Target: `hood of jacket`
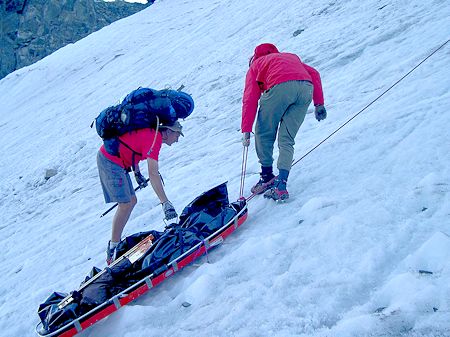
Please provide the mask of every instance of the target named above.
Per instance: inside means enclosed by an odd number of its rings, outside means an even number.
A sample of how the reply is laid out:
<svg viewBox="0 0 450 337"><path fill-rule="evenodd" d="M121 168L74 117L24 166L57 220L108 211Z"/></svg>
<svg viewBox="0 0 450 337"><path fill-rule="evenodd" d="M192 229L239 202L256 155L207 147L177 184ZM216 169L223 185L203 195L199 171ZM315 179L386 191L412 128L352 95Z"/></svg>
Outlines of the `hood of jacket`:
<svg viewBox="0 0 450 337"><path fill-rule="evenodd" d="M251 61L250 63L263 56L274 53L279 53L279 52L276 46L270 43L266 43L258 45L255 49L254 52L254 53L251 59Z"/></svg>
<svg viewBox="0 0 450 337"><path fill-rule="evenodd" d="M278 49L273 44L269 43L265 43L261 44L255 48L255 52L253 53L253 57L255 60L261 57L262 56L275 53L279 53Z"/></svg>

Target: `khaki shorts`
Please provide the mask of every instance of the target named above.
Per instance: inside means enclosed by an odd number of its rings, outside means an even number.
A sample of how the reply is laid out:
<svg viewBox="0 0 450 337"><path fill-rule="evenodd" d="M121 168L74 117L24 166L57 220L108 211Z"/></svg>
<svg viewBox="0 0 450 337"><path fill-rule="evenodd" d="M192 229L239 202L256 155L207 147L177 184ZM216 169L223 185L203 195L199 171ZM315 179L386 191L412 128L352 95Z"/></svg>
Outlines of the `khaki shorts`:
<svg viewBox="0 0 450 337"><path fill-rule="evenodd" d="M106 203L114 202L123 203L127 203L131 201L131 197L135 195L135 193L129 174L124 168L109 160L99 151L97 155L97 164L101 185L103 190L104 198Z"/></svg>

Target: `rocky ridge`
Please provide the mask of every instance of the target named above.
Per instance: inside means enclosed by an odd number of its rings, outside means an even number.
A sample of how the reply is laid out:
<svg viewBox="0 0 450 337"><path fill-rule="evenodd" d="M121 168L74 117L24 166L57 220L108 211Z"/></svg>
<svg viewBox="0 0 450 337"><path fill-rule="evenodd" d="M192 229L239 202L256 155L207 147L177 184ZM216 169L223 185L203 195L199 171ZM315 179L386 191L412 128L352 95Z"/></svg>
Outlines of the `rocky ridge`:
<svg viewBox="0 0 450 337"><path fill-rule="evenodd" d="M133 14L145 8L154 1L150 1L146 4L130 3L120 0L112 2L105 2L101 0L0 0L0 79L15 70L33 63L48 55L67 44L72 43L105 26L117 20Z"/></svg>

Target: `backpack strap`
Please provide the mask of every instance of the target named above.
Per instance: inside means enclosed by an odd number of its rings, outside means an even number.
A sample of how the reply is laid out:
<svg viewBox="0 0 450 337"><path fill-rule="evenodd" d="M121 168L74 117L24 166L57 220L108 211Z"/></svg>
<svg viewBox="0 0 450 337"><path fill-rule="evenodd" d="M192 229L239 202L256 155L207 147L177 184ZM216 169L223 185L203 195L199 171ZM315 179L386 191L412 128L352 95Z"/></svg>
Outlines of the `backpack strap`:
<svg viewBox="0 0 450 337"><path fill-rule="evenodd" d="M155 134L152 145L151 146L148 152L147 151L147 155L150 155L153 150L154 145L155 145L159 129L159 119L158 115L156 115L157 123L156 129L155 130Z"/></svg>
<svg viewBox="0 0 450 337"><path fill-rule="evenodd" d="M132 152L132 170L135 171L135 156L138 155L141 157L142 157L142 153L136 151L130 146L119 138L118 137L118 141ZM157 120L157 126L155 132L155 134L152 145L147 153L147 155L150 155L153 150L154 145L155 145L159 129L159 118L160 117L156 116Z"/></svg>
<svg viewBox="0 0 450 337"><path fill-rule="evenodd" d="M138 155L142 157L142 153L138 152L133 149L126 143L119 138L118 137L118 141L127 148L131 151L132 151L132 170L135 171L135 156Z"/></svg>

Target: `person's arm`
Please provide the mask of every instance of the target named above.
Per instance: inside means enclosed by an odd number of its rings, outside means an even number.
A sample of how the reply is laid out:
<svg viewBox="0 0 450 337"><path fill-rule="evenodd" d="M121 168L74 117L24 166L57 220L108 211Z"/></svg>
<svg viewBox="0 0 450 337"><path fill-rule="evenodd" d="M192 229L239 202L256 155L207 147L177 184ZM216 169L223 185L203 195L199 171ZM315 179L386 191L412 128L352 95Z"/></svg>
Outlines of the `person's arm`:
<svg viewBox="0 0 450 337"><path fill-rule="evenodd" d="M155 193L159 199L161 203L168 201L159 173L158 165L158 161L155 160L150 158L147 158L148 167L149 179L152 187Z"/></svg>
<svg viewBox="0 0 450 337"><path fill-rule="evenodd" d="M321 79L320 74L316 69L304 63L303 64L303 65L311 77L312 79L314 89L313 90L313 101L315 106L322 105L324 105L324 96L323 92Z"/></svg>
<svg viewBox="0 0 450 337"><path fill-rule="evenodd" d="M258 106L258 102L261 95L261 91L258 85L256 77L256 72L252 67L248 70L245 81L245 85L242 102L242 108L241 131L242 133L251 132L253 127L254 122L256 118Z"/></svg>

